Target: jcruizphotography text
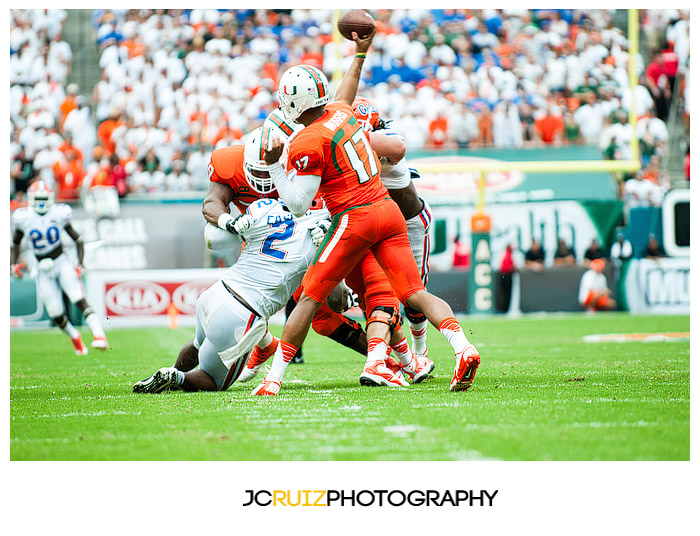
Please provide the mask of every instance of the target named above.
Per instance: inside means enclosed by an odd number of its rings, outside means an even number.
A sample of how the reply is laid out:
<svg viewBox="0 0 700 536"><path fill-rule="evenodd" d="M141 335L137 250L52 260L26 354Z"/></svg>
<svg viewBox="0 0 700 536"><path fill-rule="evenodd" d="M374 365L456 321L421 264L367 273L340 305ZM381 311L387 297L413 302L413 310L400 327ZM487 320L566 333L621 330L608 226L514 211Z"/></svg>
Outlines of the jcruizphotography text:
<svg viewBox="0 0 700 536"><path fill-rule="evenodd" d="M393 490L245 490L246 497L243 506L289 506L293 507L304 506L395 506L492 506L498 490L489 491L485 490L413 490L409 491Z"/></svg>

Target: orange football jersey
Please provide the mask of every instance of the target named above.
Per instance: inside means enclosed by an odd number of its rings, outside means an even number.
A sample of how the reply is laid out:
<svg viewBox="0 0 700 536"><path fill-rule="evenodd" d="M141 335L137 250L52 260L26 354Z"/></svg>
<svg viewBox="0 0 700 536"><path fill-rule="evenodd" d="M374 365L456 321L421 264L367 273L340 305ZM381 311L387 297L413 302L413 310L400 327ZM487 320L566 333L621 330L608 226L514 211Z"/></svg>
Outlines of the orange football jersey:
<svg viewBox="0 0 700 536"><path fill-rule="evenodd" d="M262 194L251 188L245 177L244 166L244 145L233 145L235 146L224 147L213 151L208 169L209 181L228 185L234 192L234 203L241 213L244 213L249 205L260 198L279 198L278 192L274 190L266 194Z"/></svg>
<svg viewBox="0 0 700 536"><path fill-rule="evenodd" d="M387 197L388 193L380 178L381 165L359 123L354 116L350 105L339 101L326 106L324 113L321 117L306 127L290 140L287 162L288 173L295 169L298 176L313 175L322 177L318 195L324 199L330 212L334 215L350 208L366 204Z"/></svg>

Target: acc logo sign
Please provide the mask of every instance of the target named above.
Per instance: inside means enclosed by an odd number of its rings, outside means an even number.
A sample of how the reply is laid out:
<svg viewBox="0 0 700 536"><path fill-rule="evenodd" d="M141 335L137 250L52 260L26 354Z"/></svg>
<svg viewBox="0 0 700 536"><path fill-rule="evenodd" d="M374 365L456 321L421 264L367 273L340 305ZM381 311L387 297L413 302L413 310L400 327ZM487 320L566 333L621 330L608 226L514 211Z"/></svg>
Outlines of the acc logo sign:
<svg viewBox="0 0 700 536"><path fill-rule="evenodd" d="M193 315L196 313L196 302L200 295L212 285L214 281L210 280L196 280L181 285L174 290L172 297L173 303L182 314Z"/></svg>
<svg viewBox="0 0 700 536"><path fill-rule="evenodd" d="M167 289L158 284L146 281L130 281L117 284L110 288L105 295L105 304L108 310L108 314L123 315L151 315L163 313L170 302L170 294Z"/></svg>

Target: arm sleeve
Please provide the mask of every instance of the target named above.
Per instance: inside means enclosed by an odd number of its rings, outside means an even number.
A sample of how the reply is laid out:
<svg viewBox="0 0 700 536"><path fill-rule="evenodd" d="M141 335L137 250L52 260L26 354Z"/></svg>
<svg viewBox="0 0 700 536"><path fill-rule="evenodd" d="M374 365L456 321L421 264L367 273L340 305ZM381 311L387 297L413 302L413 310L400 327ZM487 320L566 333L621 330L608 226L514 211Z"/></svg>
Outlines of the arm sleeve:
<svg viewBox="0 0 700 536"><path fill-rule="evenodd" d="M311 174L299 175L293 171L288 177L279 163L267 166L271 177L281 198L295 216L300 217L309 209L318 191L321 181L321 176Z"/></svg>

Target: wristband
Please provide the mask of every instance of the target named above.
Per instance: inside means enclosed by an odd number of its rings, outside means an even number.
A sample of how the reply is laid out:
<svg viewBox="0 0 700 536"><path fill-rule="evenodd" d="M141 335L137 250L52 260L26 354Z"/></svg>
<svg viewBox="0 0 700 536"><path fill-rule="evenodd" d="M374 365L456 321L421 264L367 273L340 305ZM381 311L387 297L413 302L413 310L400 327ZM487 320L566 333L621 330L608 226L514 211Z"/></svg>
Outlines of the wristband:
<svg viewBox="0 0 700 536"><path fill-rule="evenodd" d="M360 58L366 58L366 53L357 53L356 52L355 57Z"/></svg>
<svg viewBox="0 0 700 536"><path fill-rule="evenodd" d="M224 230L228 231L227 227L226 226L227 223L234 220L234 219L230 214L225 212L220 215L217 222L218 227Z"/></svg>

